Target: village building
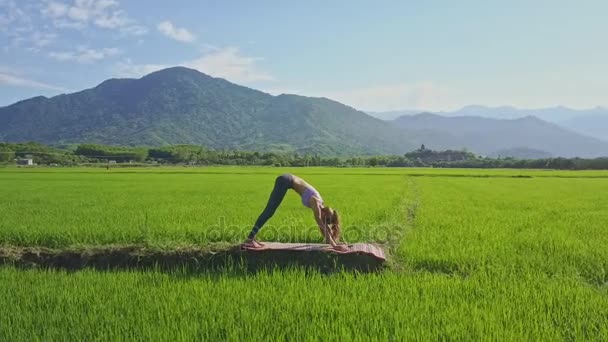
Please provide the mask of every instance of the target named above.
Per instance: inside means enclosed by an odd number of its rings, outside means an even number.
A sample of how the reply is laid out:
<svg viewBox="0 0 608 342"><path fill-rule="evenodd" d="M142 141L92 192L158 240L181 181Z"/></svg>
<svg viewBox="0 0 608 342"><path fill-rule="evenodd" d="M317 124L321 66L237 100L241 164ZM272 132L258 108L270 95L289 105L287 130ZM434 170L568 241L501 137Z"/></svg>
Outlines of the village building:
<svg viewBox="0 0 608 342"><path fill-rule="evenodd" d="M23 158L21 159L17 159L16 161L17 165L30 166L34 166L33 159L29 158Z"/></svg>

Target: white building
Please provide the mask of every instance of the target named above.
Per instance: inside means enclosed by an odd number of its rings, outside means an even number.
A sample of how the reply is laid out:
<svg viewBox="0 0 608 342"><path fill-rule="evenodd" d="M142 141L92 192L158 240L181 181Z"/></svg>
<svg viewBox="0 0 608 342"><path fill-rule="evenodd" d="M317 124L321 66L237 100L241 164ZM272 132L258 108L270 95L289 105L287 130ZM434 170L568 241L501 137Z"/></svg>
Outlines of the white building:
<svg viewBox="0 0 608 342"><path fill-rule="evenodd" d="M24 158L22 159L17 159L16 162L19 165L31 166L34 165L33 160L34 159L28 158Z"/></svg>

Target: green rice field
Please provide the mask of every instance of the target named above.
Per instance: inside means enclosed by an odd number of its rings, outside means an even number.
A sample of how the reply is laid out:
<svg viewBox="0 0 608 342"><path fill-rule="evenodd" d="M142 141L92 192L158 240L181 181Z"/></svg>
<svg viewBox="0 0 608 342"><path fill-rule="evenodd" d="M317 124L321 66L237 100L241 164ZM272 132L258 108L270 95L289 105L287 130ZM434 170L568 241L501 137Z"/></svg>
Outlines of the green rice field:
<svg viewBox="0 0 608 342"><path fill-rule="evenodd" d="M18 246L62 248L107 245L143 245L157 248L242 242L266 202L275 177L287 171L301 176L319 189L327 204L338 209L343 219L343 236L349 242L374 242L382 245L390 257L387 270L365 274L346 272L327 274L295 268L245 274L236 268L198 273L181 270L64 271L53 269L29 269L0 265L0 341L63 340L238 340L569 340L600 341L608 338L608 172L507 170L280 168L234 167L100 169L0 168L0 249ZM265 241L322 242L309 209L303 208L296 193L288 193L280 209L258 236Z"/></svg>

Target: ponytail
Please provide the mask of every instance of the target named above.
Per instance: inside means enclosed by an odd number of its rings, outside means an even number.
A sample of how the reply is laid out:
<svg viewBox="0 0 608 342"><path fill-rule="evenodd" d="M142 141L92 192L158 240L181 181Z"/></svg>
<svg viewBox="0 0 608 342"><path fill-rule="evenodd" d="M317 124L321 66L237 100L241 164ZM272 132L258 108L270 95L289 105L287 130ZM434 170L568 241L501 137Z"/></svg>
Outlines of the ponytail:
<svg viewBox="0 0 608 342"><path fill-rule="evenodd" d="M341 232L340 222L340 218L338 212L335 210L333 210L332 221L331 219L332 223L330 224L331 230L331 234L333 238L336 242L339 240Z"/></svg>

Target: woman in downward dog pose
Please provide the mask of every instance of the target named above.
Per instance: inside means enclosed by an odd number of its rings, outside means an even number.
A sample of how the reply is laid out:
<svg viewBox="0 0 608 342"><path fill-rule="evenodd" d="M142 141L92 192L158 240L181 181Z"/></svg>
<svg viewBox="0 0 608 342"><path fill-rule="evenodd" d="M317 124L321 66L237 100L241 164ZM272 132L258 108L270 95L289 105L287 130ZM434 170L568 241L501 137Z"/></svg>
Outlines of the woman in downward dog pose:
<svg viewBox="0 0 608 342"><path fill-rule="evenodd" d="M255 240L255 236L262 227L273 215L285 196L287 190L292 189L301 196L302 204L312 210L316 222L324 238L326 243L328 243L335 249L343 251L347 250L346 246L337 244L340 234L340 220L337 212L331 208L324 206L324 202L317 190L301 178L290 174L284 174L276 178L274 187L271 193L267 204L264 210L258 218L245 243L246 246L257 248L263 247L263 244Z"/></svg>

